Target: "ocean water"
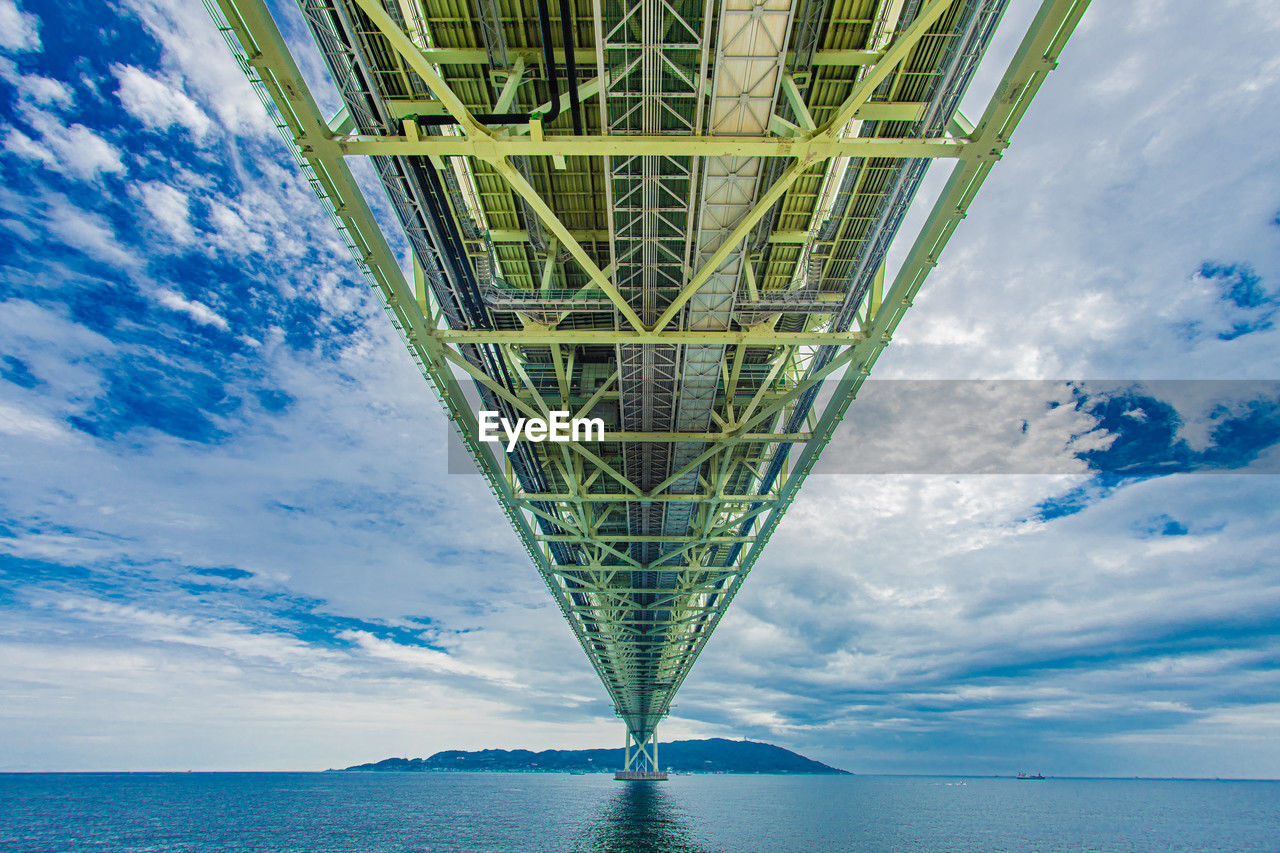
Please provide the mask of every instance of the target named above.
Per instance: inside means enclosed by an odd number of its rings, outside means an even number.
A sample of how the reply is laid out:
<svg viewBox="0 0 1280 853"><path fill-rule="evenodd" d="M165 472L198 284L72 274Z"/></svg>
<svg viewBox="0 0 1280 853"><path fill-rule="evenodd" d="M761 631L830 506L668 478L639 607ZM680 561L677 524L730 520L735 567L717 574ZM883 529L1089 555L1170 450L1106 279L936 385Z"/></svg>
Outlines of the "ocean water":
<svg viewBox="0 0 1280 853"><path fill-rule="evenodd" d="M609 851L641 853L868 851L1280 851L1280 782L1013 779L870 776L829 777L675 776L667 783L619 783L604 775L458 773L440 774L177 773L173 774L0 774L0 851L114 851L312 853L434 853L438 851Z"/></svg>

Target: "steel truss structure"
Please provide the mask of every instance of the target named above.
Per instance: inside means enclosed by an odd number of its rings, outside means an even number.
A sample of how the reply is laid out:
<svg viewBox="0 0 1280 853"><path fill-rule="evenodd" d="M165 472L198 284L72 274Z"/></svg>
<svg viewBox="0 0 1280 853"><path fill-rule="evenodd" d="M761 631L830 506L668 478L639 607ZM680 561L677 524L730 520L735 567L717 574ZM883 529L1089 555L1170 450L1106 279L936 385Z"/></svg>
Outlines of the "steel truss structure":
<svg viewBox="0 0 1280 853"><path fill-rule="evenodd" d="M343 101L337 116L323 116L263 0L206 0L206 4L448 414L604 684L626 728L626 770L657 771L656 726L988 174L1086 8L1088 0L1044 0L984 112L971 123L956 108L1004 10L1003 0L562 0L554 10L548 0L297 0ZM468 381L482 406L514 419L563 410L607 424L603 442L519 443L512 450L479 441ZM887 288L885 256L930 161L951 161L951 176ZM346 163L353 156L370 156L412 249L412 277L404 274Z"/></svg>

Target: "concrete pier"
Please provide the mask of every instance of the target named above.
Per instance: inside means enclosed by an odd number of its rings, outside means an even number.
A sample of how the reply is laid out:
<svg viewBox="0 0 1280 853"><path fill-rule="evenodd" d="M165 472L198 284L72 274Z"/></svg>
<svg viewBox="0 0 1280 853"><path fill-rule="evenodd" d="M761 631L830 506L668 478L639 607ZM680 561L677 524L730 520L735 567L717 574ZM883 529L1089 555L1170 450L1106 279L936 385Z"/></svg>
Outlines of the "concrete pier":
<svg viewBox="0 0 1280 853"><path fill-rule="evenodd" d="M617 770L614 777L616 781L668 781L668 775L666 771L639 771Z"/></svg>

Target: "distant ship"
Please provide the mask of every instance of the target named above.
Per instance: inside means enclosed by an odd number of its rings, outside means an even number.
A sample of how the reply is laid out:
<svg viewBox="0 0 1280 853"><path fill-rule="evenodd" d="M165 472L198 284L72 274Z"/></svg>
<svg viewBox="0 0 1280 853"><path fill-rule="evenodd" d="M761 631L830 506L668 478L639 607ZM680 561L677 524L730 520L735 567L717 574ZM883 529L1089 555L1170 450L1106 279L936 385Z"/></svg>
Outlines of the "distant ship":
<svg viewBox="0 0 1280 853"><path fill-rule="evenodd" d="M1015 779L1024 780L1044 780L1046 777L1039 773L1034 774L1034 775L1023 772L1018 772Z"/></svg>

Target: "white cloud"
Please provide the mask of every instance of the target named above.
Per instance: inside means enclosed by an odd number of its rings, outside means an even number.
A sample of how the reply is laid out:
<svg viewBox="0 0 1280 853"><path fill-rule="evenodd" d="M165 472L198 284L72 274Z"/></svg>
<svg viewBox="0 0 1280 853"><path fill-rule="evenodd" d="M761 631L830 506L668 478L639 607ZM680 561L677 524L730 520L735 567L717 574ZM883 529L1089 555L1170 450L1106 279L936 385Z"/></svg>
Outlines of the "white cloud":
<svg viewBox="0 0 1280 853"><path fill-rule="evenodd" d="M184 89L192 94L202 112L208 109L220 126L233 133L266 135L276 133L265 111L208 15L183 0L127 0L127 5L136 10L140 19L158 40L164 51L163 59L165 67L182 81ZM159 113L164 107L158 104L154 109ZM147 99L144 93L139 105Z"/></svg>
<svg viewBox="0 0 1280 853"><path fill-rule="evenodd" d="M240 202L234 205L218 201L210 202L209 223L213 228L213 239L218 248L230 253L263 253L267 247L267 240L260 231L250 226L248 219L259 223L263 218L260 213L256 216L250 216L246 205Z"/></svg>
<svg viewBox="0 0 1280 853"><path fill-rule="evenodd" d="M38 161L50 168L72 177L87 181L108 173L123 173L125 169L119 149L79 122L66 126L56 117L42 110L30 108L22 112L41 137L36 141L17 129L11 129L5 140L5 149L25 158Z"/></svg>
<svg viewBox="0 0 1280 853"><path fill-rule="evenodd" d="M229 324L225 319L207 305L198 301L188 299L171 290L160 290L155 293L156 302L171 310L186 314L199 323L215 327L225 331L229 329Z"/></svg>
<svg viewBox="0 0 1280 853"><path fill-rule="evenodd" d="M13 0L0 0L0 47L16 53L38 51L41 47L38 25L38 20L35 15L21 11Z"/></svg>
<svg viewBox="0 0 1280 853"><path fill-rule="evenodd" d="M212 125L210 119L200 107L177 86L156 78L133 66L113 65L112 69L119 82L118 97L127 112L150 127L159 130L166 130L176 124L185 127L199 140L206 136Z"/></svg>
<svg viewBox="0 0 1280 853"><path fill-rule="evenodd" d="M54 105L68 108L73 102L73 94L71 88L61 81L37 75L27 75L20 78L16 84L19 88L21 95L40 105Z"/></svg>
<svg viewBox="0 0 1280 853"><path fill-rule="evenodd" d="M59 398L40 397L45 407L40 412L51 419L62 420L68 412L61 407L68 401L91 399L102 391L100 371L92 363L115 349L109 340L85 326L69 322L59 305L38 305L26 299L14 297L0 303L0 340L4 341L6 354L20 358L32 373L56 390ZM32 394L13 400L14 404L28 409L35 404ZM76 353L76 358L68 359L66 353ZM36 223L43 230L44 224Z"/></svg>
<svg viewBox="0 0 1280 853"><path fill-rule="evenodd" d="M228 619L219 620L195 617L185 613L163 611L91 598L77 597L48 602L37 602L35 606L48 606L77 619L109 624L137 639L163 644L178 644L204 648L232 658L248 661L264 661L292 673L306 676L323 675L333 677L344 675L349 669L336 660L336 655L312 647L296 638L280 633L256 630Z"/></svg>
<svg viewBox="0 0 1280 853"><path fill-rule="evenodd" d="M453 655L433 649L419 646L408 646L379 638L365 631L348 630L338 634L338 638L354 643L371 656L407 667L436 673L474 677L501 683L508 687L515 688L511 673L489 667L476 666L459 660Z"/></svg>
<svg viewBox="0 0 1280 853"><path fill-rule="evenodd" d="M105 218L97 214L79 209L62 196L50 196L44 212L46 228L50 234L72 248L79 249L95 259L111 265L133 270L140 268L141 262L132 250L120 244L116 237L114 229Z"/></svg>
<svg viewBox="0 0 1280 853"><path fill-rule="evenodd" d="M123 173L124 169L119 150L92 131L80 124L74 124L66 128L66 134L51 138L46 135L45 141L59 156L59 163L62 168L85 179L92 178L101 173Z"/></svg>
<svg viewBox="0 0 1280 853"><path fill-rule="evenodd" d="M194 238L194 232L190 220L188 198L185 193L170 185L158 182L148 182L141 185L139 190L144 206L156 224L180 244L190 243Z"/></svg>
<svg viewBox="0 0 1280 853"><path fill-rule="evenodd" d="M66 427L41 414L23 409L0 401L0 432L12 436L29 436L44 440L65 440L71 436Z"/></svg>
<svg viewBox="0 0 1280 853"><path fill-rule="evenodd" d="M5 137L5 149L25 159L39 161L52 168L57 165L57 158L51 150L44 146L37 143L25 134L16 129L11 129Z"/></svg>

